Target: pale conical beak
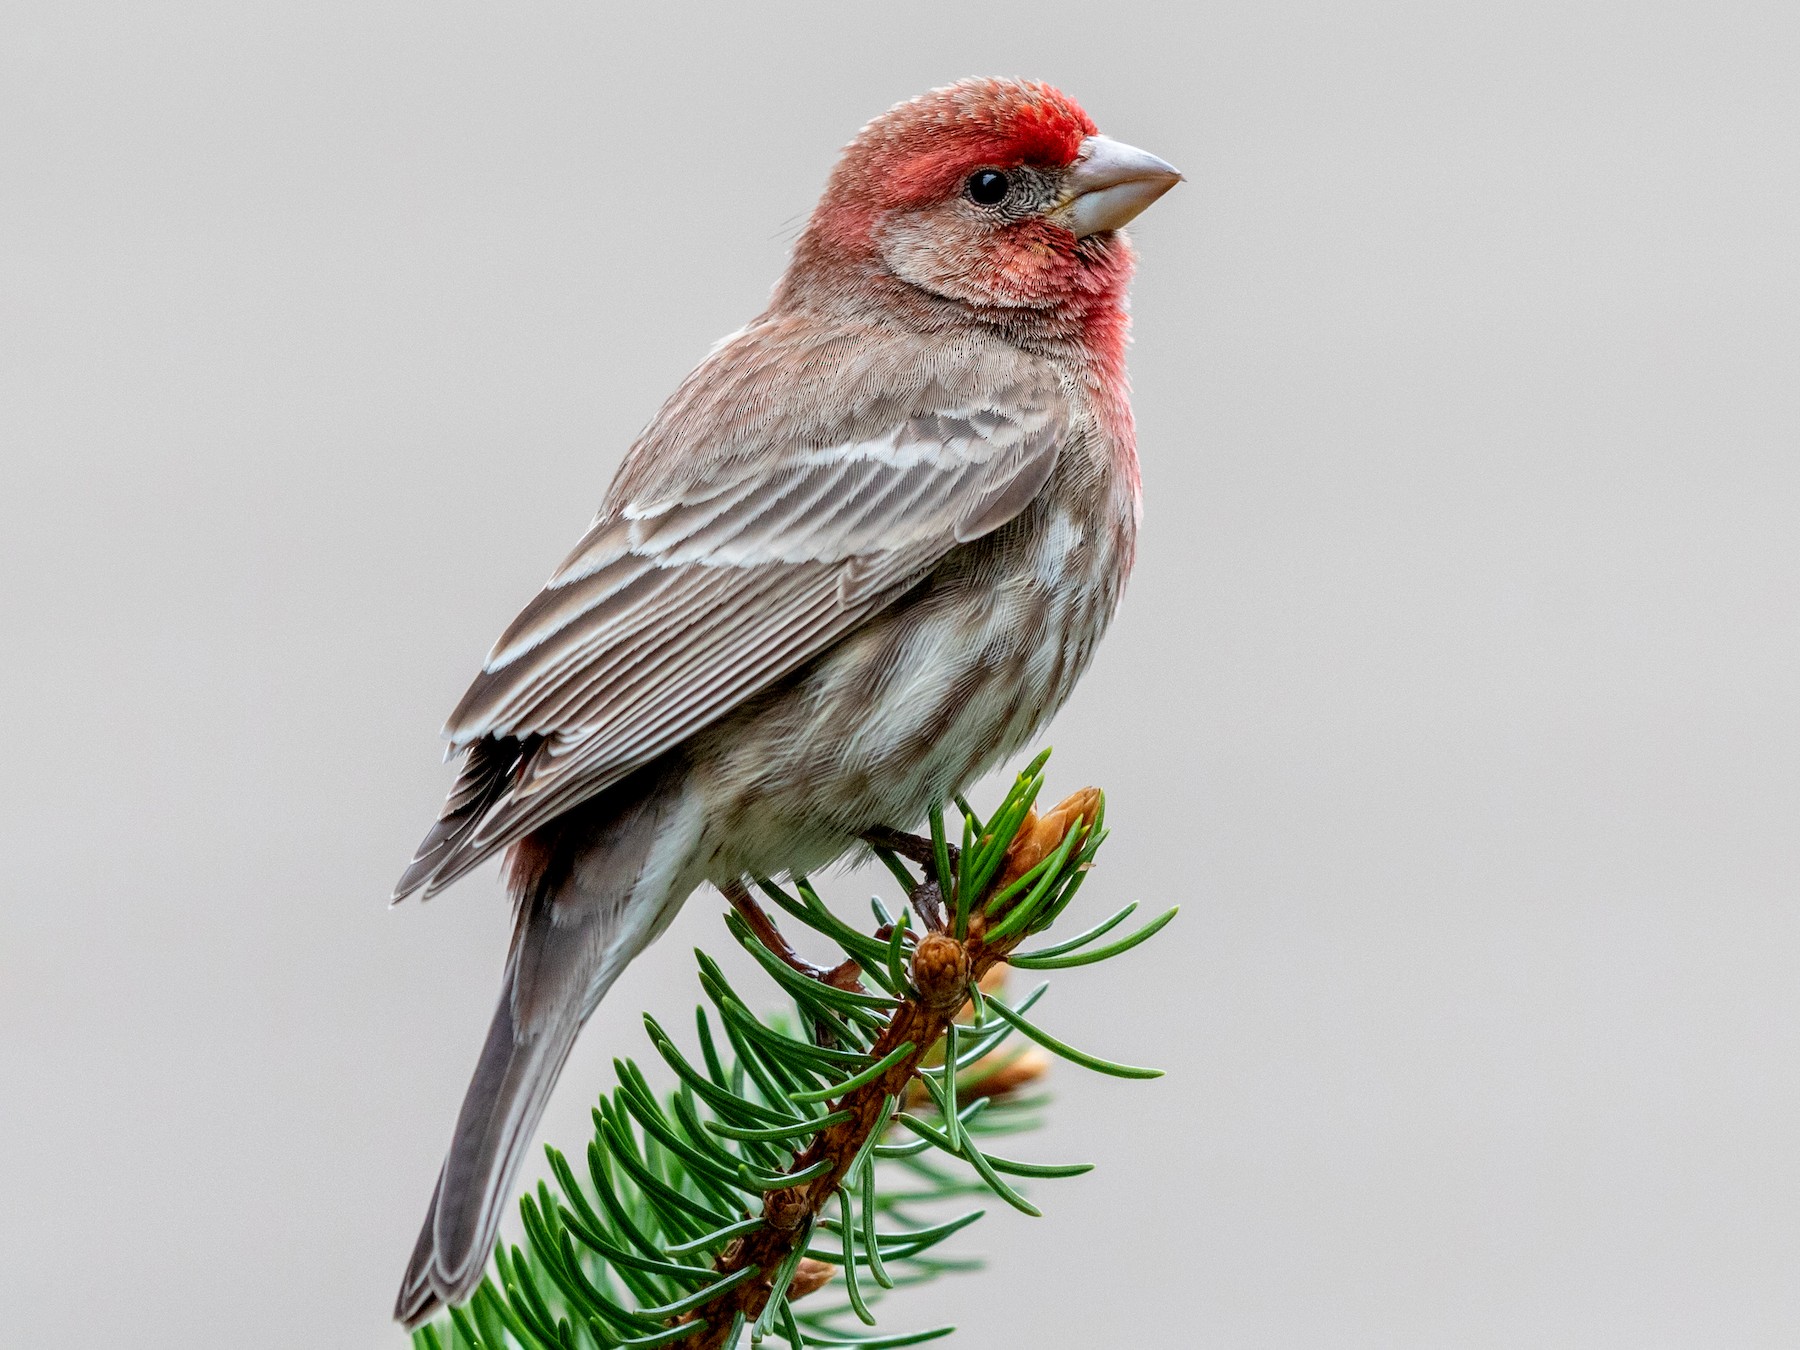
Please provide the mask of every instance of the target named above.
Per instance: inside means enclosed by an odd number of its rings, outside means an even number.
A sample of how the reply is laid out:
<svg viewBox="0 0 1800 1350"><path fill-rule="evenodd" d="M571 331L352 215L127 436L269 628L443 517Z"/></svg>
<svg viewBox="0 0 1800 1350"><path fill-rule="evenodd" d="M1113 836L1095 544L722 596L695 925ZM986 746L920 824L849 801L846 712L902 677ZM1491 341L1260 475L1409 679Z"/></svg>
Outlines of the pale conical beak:
<svg viewBox="0 0 1800 1350"><path fill-rule="evenodd" d="M1124 226L1183 178L1171 164L1149 153L1101 135L1084 138L1079 155L1065 176L1065 195L1060 205L1050 213L1050 218L1068 227L1079 237Z"/></svg>

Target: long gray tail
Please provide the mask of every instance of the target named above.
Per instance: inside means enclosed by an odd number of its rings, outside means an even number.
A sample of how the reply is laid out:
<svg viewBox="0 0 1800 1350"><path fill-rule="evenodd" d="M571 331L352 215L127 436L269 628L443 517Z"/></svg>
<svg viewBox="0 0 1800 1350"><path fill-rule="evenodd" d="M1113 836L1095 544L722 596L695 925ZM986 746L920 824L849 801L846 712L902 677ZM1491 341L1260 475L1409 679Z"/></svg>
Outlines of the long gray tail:
<svg viewBox="0 0 1800 1350"><path fill-rule="evenodd" d="M664 777L635 776L524 841L513 858L512 884L519 908L500 998L396 1303L395 1318L412 1329L445 1305L463 1301L479 1284L502 1217L547 1101L582 1025L627 962L664 928L685 894L644 894L646 864L667 827L681 828L677 784Z"/></svg>

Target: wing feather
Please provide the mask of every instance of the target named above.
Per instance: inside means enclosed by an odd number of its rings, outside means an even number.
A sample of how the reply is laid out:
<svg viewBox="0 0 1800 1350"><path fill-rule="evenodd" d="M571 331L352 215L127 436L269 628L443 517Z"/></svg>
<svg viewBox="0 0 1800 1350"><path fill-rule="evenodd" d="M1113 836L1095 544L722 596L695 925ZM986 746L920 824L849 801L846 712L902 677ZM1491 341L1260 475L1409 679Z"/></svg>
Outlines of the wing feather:
<svg viewBox="0 0 1800 1350"><path fill-rule="evenodd" d="M1048 480L1067 429L1068 407L1052 375L1040 367L1024 385L925 406L831 445L804 436L717 458L708 471L659 488L654 473L625 501L612 504L507 630L450 718L446 733L469 754L463 777L396 893L436 892L500 849L670 749L804 664L924 575L949 550L999 527L1022 511Z"/></svg>
<svg viewBox="0 0 1800 1350"><path fill-rule="evenodd" d="M622 612L635 602L629 593L635 586L638 599L668 582L667 575L652 558L627 554L612 559L584 575L578 583L548 587L530 602L496 644L485 666L489 672L518 661L552 634L566 628L594 610L611 602Z"/></svg>

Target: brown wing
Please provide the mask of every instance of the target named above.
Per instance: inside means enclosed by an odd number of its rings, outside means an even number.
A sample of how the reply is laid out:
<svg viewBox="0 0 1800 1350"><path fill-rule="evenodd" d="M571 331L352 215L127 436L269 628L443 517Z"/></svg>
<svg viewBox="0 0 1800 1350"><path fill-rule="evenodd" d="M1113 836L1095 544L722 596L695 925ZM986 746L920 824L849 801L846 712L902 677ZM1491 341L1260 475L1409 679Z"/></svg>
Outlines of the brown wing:
<svg viewBox="0 0 1800 1350"><path fill-rule="evenodd" d="M666 495L625 502L603 514L546 586L504 633L446 727L454 744L468 749L463 774L395 894L434 893L513 841L653 759L807 661L919 579L950 549L1001 526L1022 510L1050 476L1067 423L1067 406L1052 376L905 418L878 434L817 449L778 450L761 462L728 461Z"/></svg>

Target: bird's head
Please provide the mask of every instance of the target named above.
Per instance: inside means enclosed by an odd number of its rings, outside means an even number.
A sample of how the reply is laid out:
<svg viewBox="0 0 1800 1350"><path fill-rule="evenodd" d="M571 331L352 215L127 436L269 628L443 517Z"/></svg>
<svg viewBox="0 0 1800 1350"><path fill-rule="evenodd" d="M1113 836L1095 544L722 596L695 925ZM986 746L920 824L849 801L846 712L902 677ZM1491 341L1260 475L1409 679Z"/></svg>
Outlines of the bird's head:
<svg viewBox="0 0 1800 1350"><path fill-rule="evenodd" d="M798 245L783 292L795 296L895 282L981 310L1042 310L1122 292L1132 261L1120 229L1181 179L1175 168L1155 156L1100 135L1094 123L1072 99L1047 84L1006 79L962 80L896 106L867 125L845 150Z"/></svg>

